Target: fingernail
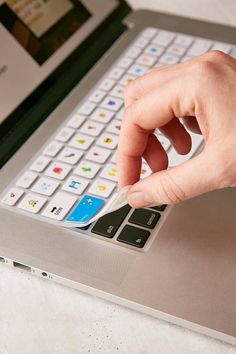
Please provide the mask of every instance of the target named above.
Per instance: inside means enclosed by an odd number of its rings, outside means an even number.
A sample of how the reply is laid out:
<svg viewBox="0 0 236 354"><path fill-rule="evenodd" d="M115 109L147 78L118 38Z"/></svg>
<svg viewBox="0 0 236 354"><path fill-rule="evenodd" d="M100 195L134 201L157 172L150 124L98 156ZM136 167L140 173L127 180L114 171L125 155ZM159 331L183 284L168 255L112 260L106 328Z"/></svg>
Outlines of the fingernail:
<svg viewBox="0 0 236 354"><path fill-rule="evenodd" d="M134 193L130 193L128 197L129 204L133 207L138 208L150 206L154 204L156 205L149 195L145 194L147 193L139 192L132 192Z"/></svg>

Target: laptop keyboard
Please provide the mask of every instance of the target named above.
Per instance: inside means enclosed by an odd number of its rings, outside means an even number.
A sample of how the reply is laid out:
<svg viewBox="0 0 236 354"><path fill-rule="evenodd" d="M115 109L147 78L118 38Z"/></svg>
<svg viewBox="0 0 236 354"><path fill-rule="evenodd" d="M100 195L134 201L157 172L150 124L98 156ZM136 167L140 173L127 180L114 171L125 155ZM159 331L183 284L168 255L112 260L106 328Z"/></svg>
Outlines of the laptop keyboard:
<svg viewBox="0 0 236 354"><path fill-rule="evenodd" d="M89 94L70 115L59 129L16 179L1 198L1 206L42 220L50 219L60 221L70 218L82 199L89 197L98 206L107 201L113 194L117 186L116 150L123 112L123 96L125 86L131 81L144 74L152 68L182 62L211 50L219 49L236 57L236 49L231 45L162 30L154 28L147 28L139 35ZM93 224L77 230L93 237L105 239L114 243L131 247L143 248L152 235L156 235L159 228L166 217L168 208L164 205L155 207L135 210L127 205L117 211L106 215ZM169 140L157 130L156 134L168 154L170 166L174 166L192 157L202 142L201 136L192 133L192 151L186 156L178 155L171 145ZM150 167L143 161L141 173L141 179L151 175Z"/></svg>

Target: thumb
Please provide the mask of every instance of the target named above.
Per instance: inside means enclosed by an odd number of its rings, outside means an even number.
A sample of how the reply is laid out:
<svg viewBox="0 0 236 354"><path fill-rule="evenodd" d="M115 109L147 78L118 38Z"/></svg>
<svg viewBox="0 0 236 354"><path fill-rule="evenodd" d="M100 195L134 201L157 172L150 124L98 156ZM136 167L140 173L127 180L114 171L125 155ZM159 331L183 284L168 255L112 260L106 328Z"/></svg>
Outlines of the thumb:
<svg viewBox="0 0 236 354"><path fill-rule="evenodd" d="M130 190L128 196L128 201L130 205L136 208L165 204L175 204L193 197L218 188L219 184L219 174L216 167L218 164L214 162L214 155L204 150L202 153L190 160L175 167L155 173L133 185Z"/></svg>

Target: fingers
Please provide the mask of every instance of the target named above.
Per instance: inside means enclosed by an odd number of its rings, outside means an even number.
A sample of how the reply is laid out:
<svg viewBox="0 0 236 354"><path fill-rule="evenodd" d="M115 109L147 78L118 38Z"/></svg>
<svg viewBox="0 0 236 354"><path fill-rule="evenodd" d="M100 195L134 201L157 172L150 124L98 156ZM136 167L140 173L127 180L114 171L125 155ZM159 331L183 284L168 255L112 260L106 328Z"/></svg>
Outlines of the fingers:
<svg viewBox="0 0 236 354"><path fill-rule="evenodd" d="M161 144L157 138L154 134L150 134L149 137L146 148L143 155L144 158L151 168L153 172L156 172L167 168L168 166L168 157L166 152Z"/></svg>
<svg viewBox="0 0 236 354"><path fill-rule="evenodd" d="M191 149L191 137L184 127L180 122L178 118L174 118L168 123L164 126L158 129L171 141L171 142L174 147L179 154L187 154Z"/></svg>
<svg viewBox="0 0 236 354"><path fill-rule="evenodd" d="M201 130L200 129L199 125L195 117L188 116L190 117L183 117L182 119L185 127L191 131L192 132L198 134L202 134Z"/></svg>
<svg viewBox="0 0 236 354"><path fill-rule="evenodd" d="M131 187L128 197L128 201L131 206L138 208L163 204L174 204L204 193L211 190L216 189L219 185L218 177L215 170L211 166L215 164L212 160L212 155L205 151L196 157L178 166L164 171L158 172L140 181ZM203 174L205 170L207 173Z"/></svg>
<svg viewBox="0 0 236 354"><path fill-rule="evenodd" d="M118 150L118 170L120 171L118 180L121 187L127 184L131 184L138 180L140 171L141 161L141 157L144 156L144 152L148 151L149 158L151 155L151 148L148 148L149 138L155 128L159 128L165 126L164 129L173 141L176 149L182 153L188 152L191 145L190 138L188 134L180 124L175 117L178 116L185 116L189 111L189 107L182 106L179 102L184 102L185 90L186 88L182 85L182 81L178 78L170 83L163 85L161 90L154 90L150 92L136 101L131 106L127 108L122 124L119 141ZM156 161L160 161L161 166L165 165L163 150L159 148L157 142L152 154L156 154ZM148 163L153 163L153 158L150 157ZM160 168L154 164L154 171ZM175 127L177 130L178 134L174 134ZM168 125L166 125L174 119L174 122Z"/></svg>

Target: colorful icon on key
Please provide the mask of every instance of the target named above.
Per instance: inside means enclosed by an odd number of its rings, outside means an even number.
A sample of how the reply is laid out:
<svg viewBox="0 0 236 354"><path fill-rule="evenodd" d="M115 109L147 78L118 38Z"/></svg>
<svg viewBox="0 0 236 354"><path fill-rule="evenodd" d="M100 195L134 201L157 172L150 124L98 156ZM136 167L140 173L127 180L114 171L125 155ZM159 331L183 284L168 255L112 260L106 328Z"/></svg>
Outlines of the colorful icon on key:
<svg viewBox="0 0 236 354"><path fill-rule="evenodd" d="M41 189L46 191L47 190L52 186L48 183L44 182L43 182L40 187L41 187Z"/></svg>
<svg viewBox="0 0 236 354"><path fill-rule="evenodd" d="M91 172L92 171L91 167L82 167L82 171L85 172Z"/></svg>
<svg viewBox="0 0 236 354"><path fill-rule="evenodd" d="M34 208L38 203L38 200L30 199L28 202L29 205Z"/></svg>
<svg viewBox="0 0 236 354"><path fill-rule="evenodd" d="M115 168L111 168L109 172L108 173L109 176L116 177L117 173L117 169Z"/></svg>
<svg viewBox="0 0 236 354"><path fill-rule="evenodd" d="M109 100L108 103L108 105L113 106L115 105L115 101L113 100Z"/></svg>
<svg viewBox="0 0 236 354"><path fill-rule="evenodd" d="M112 139L108 137L107 137L105 138L104 139L104 143L108 144L112 143Z"/></svg>
<svg viewBox="0 0 236 354"><path fill-rule="evenodd" d="M85 195L67 218L66 221L69 222L75 222L75 221L83 223L89 222L93 216L97 214L100 209L102 208L105 203L104 200L96 197L93 197L89 195Z"/></svg>
<svg viewBox="0 0 236 354"><path fill-rule="evenodd" d="M70 153L66 155L63 156L66 158L70 158L75 156L75 153Z"/></svg>
<svg viewBox="0 0 236 354"><path fill-rule="evenodd" d="M92 130L96 129L94 126L90 125L89 124L87 128L89 129L87 130Z"/></svg>
<svg viewBox="0 0 236 354"><path fill-rule="evenodd" d="M105 191L107 188L105 185L99 184L98 187L99 191Z"/></svg>
<svg viewBox="0 0 236 354"><path fill-rule="evenodd" d="M81 145L83 145L86 141L83 139L77 139L76 142Z"/></svg>
<svg viewBox="0 0 236 354"><path fill-rule="evenodd" d="M69 183L69 186L68 187L72 189L77 190L79 187L81 183L77 181L73 180Z"/></svg>
<svg viewBox="0 0 236 354"><path fill-rule="evenodd" d="M56 174L60 175L63 171L63 168L57 166L53 168L53 172Z"/></svg>

